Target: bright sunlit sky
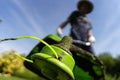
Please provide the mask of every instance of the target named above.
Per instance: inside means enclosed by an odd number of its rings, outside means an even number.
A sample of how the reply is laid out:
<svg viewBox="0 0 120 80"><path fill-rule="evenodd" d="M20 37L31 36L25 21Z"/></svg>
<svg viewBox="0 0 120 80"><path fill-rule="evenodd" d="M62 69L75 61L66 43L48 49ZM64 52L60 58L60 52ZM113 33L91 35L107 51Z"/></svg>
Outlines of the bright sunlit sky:
<svg viewBox="0 0 120 80"><path fill-rule="evenodd" d="M76 10L76 5L79 0L0 0L0 19L4 20L0 23L0 39L2 39L12 37L26 36L31 35L43 38L49 34L56 34L56 28L69 16L72 11ZM94 35L96 39L96 41L93 46L96 53L96 55L98 55L103 52L109 52L114 56L120 55L120 30L120 0L91 0L95 6L93 12L88 15L92 22L93 28L92 30ZM9 51L13 49L19 52L19 53L23 53L28 54L31 50L31 49L39 42L34 40L28 39L23 39L25 40L13 41L8 41L0 43L0 53L4 52L5 51ZM70 25L68 25L63 31L63 36L65 35L69 35Z"/></svg>

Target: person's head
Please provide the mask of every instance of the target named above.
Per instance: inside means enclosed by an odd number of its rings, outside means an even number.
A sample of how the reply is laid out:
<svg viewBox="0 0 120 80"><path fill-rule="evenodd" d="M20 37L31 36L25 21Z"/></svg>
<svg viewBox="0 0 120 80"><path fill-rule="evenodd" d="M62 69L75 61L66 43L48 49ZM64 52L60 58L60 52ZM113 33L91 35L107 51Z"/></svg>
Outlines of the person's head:
<svg viewBox="0 0 120 80"><path fill-rule="evenodd" d="M92 2L91 2L88 0L80 0L77 5L77 8L81 13L86 14L90 13L93 9L93 5Z"/></svg>

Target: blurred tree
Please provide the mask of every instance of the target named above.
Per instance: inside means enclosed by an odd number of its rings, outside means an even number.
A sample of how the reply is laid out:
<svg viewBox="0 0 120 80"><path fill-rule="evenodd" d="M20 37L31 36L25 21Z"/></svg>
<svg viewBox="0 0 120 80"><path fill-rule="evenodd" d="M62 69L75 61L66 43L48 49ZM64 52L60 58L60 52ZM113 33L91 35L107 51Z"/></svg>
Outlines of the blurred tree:
<svg viewBox="0 0 120 80"><path fill-rule="evenodd" d="M111 68L112 69L115 65L115 61L111 54L109 53L103 53L99 55L99 57L103 62L105 64L106 70L107 72L112 74Z"/></svg>
<svg viewBox="0 0 120 80"><path fill-rule="evenodd" d="M16 55L17 51L13 50L9 51L3 51L5 52L1 53L0 58L0 80L20 80L18 79L12 79L12 77L17 77L24 78L26 79L19 79L22 80L44 80L42 78L30 71L24 67L23 62L24 60L19 57ZM1 76L7 77L10 79L5 78L7 79L1 79ZM25 57L25 54L19 54L24 57Z"/></svg>
<svg viewBox="0 0 120 80"><path fill-rule="evenodd" d="M15 71L19 70L24 71L23 68L24 68L23 64L23 60L21 59L16 55L15 56L16 51L12 50L13 51L9 51L3 52L3 53L0 57L0 73L2 74L6 74L10 76L14 74Z"/></svg>
<svg viewBox="0 0 120 80"><path fill-rule="evenodd" d="M116 57L111 57L113 56L109 53L103 53L99 55L99 57L103 62L106 68L106 72L107 74L111 74L115 79L115 80L119 80L118 79L120 75L120 56Z"/></svg>
<svg viewBox="0 0 120 80"><path fill-rule="evenodd" d="M115 58L115 65L112 69L113 73L116 77L117 79L120 75L120 56L119 56Z"/></svg>

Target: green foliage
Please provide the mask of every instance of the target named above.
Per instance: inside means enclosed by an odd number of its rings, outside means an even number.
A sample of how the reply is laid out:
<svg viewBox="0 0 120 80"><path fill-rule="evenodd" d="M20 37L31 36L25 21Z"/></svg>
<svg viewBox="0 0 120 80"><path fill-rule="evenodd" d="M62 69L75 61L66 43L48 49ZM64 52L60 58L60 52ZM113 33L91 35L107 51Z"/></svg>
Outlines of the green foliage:
<svg viewBox="0 0 120 80"><path fill-rule="evenodd" d="M7 77L0 75L0 80L27 80L29 79L25 79L16 77Z"/></svg>
<svg viewBox="0 0 120 80"><path fill-rule="evenodd" d="M7 52L3 53L3 54L0 58L0 73L10 75L8 76L14 75L14 72L18 70L22 72L23 70L24 72L23 60L18 57L15 55L15 51L10 51L12 52Z"/></svg>
<svg viewBox="0 0 120 80"><path fill-rule="evenodd" d="M113 79L108 79L114 77L118 79L116 80L119 80L120 79L119 75L120 77L120 56L116 57L114 57L109 53L101 53L103 54L99 55L100 59L103 61L106 68L106 73L110 75L107 75L107 79L108 78L107 80L112 80Z"/></svg>
<svg viewBox="0 0 120 80"><path fill-rule="evenodd" d="M23 60L19 57L15 55L16 51L11 51L7 52L4 52L0 57L0 80L44 80L37 75L25 68L23 64Z"/></svg>
<svg viewBox="0 0 120 80"><path fill-rule="evenodd" d="M100 55L99 56L101 60L102 58L102 60L107 67L113 67L115 65L115 61L112 56L112 55L108 53L104 53Z"/></svg>
<svg viewBox="0 0 120 80"><path fill-rule="evenodd" d="M108 74L106 76L106 80L114 80L112 75Z"/></svg>
<svg viewBox="0 0 120 80"><path fill-rule="evenodd" d="M120 80L120 77L118 77L118 80Z"/></svg>

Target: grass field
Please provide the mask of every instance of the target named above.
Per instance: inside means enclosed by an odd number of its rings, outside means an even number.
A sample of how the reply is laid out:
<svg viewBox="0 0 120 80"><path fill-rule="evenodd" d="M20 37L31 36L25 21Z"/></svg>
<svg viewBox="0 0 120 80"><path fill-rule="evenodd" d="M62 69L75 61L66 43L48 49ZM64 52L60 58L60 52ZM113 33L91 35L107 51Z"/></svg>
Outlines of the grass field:
<svg viewBox="0 0 120 80"><path fill-rule="evenodd" d="M30 79L26 79L15 77L10 77L0 76L0 80L28 80Z"/></svg>

